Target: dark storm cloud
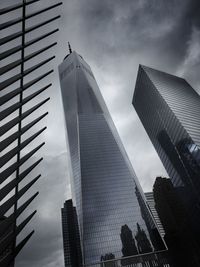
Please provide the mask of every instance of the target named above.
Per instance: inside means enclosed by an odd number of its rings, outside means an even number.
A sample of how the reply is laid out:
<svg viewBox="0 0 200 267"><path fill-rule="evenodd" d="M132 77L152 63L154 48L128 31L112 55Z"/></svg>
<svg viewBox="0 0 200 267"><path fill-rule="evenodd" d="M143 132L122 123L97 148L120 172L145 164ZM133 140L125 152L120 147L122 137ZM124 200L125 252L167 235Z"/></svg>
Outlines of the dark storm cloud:
<svg viewBox="0 0 200 267"><path fill-rule="evenodd" d="M81 1L80 15L82 24L80 25L81 38L85 45L88 45L95 55L97 60L101 62L107 57L113 57L122 52L123 56L133 53L145 51L147 54L152 52L156 55L162 57L163 63L165 59L167 65L174 62L174 72L178 65L183 61L187 51L188 41L190 40L192 31L194 27L199 28L200 15L200 5L199 1L182 0L170 1L160 0L162 1L149 1L145 0L141 1L130 1L110 0L96 1L90 0L88 1Z"/></svg>

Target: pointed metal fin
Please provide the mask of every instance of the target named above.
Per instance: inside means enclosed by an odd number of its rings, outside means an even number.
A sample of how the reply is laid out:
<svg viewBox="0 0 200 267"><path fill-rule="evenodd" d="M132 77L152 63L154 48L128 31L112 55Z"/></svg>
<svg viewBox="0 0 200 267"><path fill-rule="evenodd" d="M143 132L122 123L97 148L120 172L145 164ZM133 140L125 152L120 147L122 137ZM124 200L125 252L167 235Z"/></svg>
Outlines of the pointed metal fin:
<svg viewBox="0 0 200 267"><path fill-rule="evenodd" d="M45 12L58 6L62 4L61 2L56 4L55 4L48 7L40 10L36 12L34 12L26 16L25 19L28 19L40 14ZM23 21L23 17L19 17L17 18L4 23L0 24L0 30L2 30L18 23L22 21Z"/></svg>
<svg viewBox="0 0 200 267"><path fill-rule="evenodd" d="M49 10L59 6L62 5L62 2L57 3L55 4L40 10L36 12L30 14L26 16L26 19L30 18L45 12Z"/></svg>
<svg viewBox="0 0 200 267"><path fill-rule="evenodd" d="M0 235L1 235L8 229L18 216L20 216L20 215L27 207L35 198L39 193L40 192L37 192L25 202L17 209L16 213L13 213L8 217L0 223Z"/></svg>
<svg viewBox="0 0 200 267"><path fill-rule="evenodd" d="M30 87L34 84L41 80L50 74L53 73L53 70L51 70L42 75L36 78L25 84L24 84L23 88L18 88L8 93L1 97L0 98L0 105L2 105L6 103L6 102L10 100L14 97L20 93L24 91Z"/></svg>
<svg viewBox="0 0 200 267"><path fill-rule="evenodd" d="M7 36L0 39L0 46L6 44L6 43L11 41L23 35L23 33L24 32L20 31L18 32L17 32Z"/></svg>
<svg viewBox="0 0 200 267"><path fill-rule="evenodd" d="M30 143L45 130L46 130L47 127L45 127L43 128L37 132L20 144L20 146L17 146L9 151L4 155L0 158L0 167L4 166L7 162L11 159L20 151L24 148Z"/></svg>
<svg viewBox="0 0 200 267"><path fill-rule="evenodd" d="M9 49L4 52L0 53L0 60L4 59L9 56L21 50L23 49L21 48L25 48L45 38L53 34L58 31L60 30L58 28L54 30L40 36L31 40L31 41L26 42L24 46L22 45L17 46L13 48Z"/></svg>
<svg viewBox="0 0 200 267"><path fill-rule="evenodd" d="M24 179L37 165L41 162L43 158L40 159L33 164L23 172L21 173L17 179L16 178L12 180L3 187L0 191L0 201L2 201L12 189Z"/></svg>
<svg viewBox="0 0 200 267"><path fill-rule="evenodd" d="M20 199L33 184L42 176L40 175L39 175L35 178L25 186L21 189L18 192L17 196L14 195L5 202L0 206L0 217L4 215L14 204L16 201L16 200Z"/></svg>
<svg viewBox="0 0 200 267"><path fill-rule="evenodd" d="M4 119L16 110L21 107L28 102L40 94L51 86L53 84L48 84L48 85L44 87L30 95L23 99L22 102L18 102L12 105L1 112L0 113L0 120L3 120Z"/></svg>
<svg viewBox="0 0 200 267"><path fill-rule="evenodd" d="M24 59L19 59L10 63L5 66L0 68L0 75L1 75L9 71L18 66L24 62L25 62L33 58L47 50L51 48L57 44L57 42L56 42L52 43L52 44L45 47L24 57Z"/></svg>
<svg viewBox="0 0 200 267"><path fill-rule="evenodd" d="M26 33L28 33L45 25L51 22L60 18L62 16L59 15L57 16L56 16L52 18L40 23L26 29L25 32Z"/></svg>
<svg viewBox="0 0 200 267"><path fill-rule="evenodd" d="M27 154L21 158L19 162L17 162L13 163L13 164L3 171L1 172L0 177L0 184L6 180L15 170L25 162L45 144L44 142L38 146L34 149L32 150Z"/></svg>
<svg viewBox="0 0 200 267"><path fill-rule="evenodd" d="M16 18L5 22L1 24L0 25L0 30L6 29L7 28L20 22L23 21L23 18L21 17L17 18Z"/></svg>
<svg viewBox="0 0 200 267"><path fill-rule="evenodd" d="M0 147L0 152L2 151L18 138L18 137L22 135L38 122L42 119L47 115L48 115L48 112L46 112L46 113L42 115L28 124L22 128L20 132L18 131L17 131L2 141L1 140Z"/></svg>
<svg viewBox="0 0 200 267"><path fill-rule="evenodd" d="M0 128L0 136L4 135L5 133L18 123L28 116L33 112L36 110L48 101L49 101L50 98L48 98L46 99L33 107L22 114L21 117L17 117L5 124L1 127Z"/></svg>
<svg viewBox="0 0 200 267"><path fill-rule="evenodd" d="M14 251L14 253L9 252L4 258L0 259L0 263L1 267L9 267L14 258L15 258L24 246L28 241L33 234L35 232L33 231L23 239L17 246Z"/></svg>
<svg viewBox="0 0 200 267"><path fill-rule="evenodd" d="M23 229L26 225L32 218L35 215L36 211L36 210L31 214L18 226L17 226L15 234L13 231L10 231L4 238L0 240L0 254L2 254L3 253L5 249L7 249L9 245L11 245L14 239Z"/></svg>
<svg viewBox="0 0 200 267"><path fill-rule="evenodd" d="M23 77L24 77L35 70L42 66L48 62L54 59L56 57L54 56L51 57L37 64L30 68L29 68L22 73L24 74L19 74L15 75L11 78L7 79L4 81L0 83L0 90L2 90L6 88L8 86L12 84L17 81Z"/></svg>
<svg viewBox="0 0 200 267"><path fill-rule="evenodd" d="M27 237L23 239L17 246L14 252L15 256L16 257L21 250L28 241L33 234L34 234L34 229L30 234L26 236Z"/></svg>
<svg viewBox="0 0 200 267"><path fill-rule="evenodd" d="M0 39L0 45L3 45L17 38L22 36L24 33L23 31L19 31L15 33L7 36ZM30 32L43 26L50 23L55 20L59 19L61 16L59 15L57 16L52 18L41 23L35 25L26 29L25 32L25 34Z"/></svg>
<svg viewBox="0 0 200 267"><path fill-rule="evenodd" d="M21 232L26 225L32 218L36 213L37 211L36 210L30 214L17 228L17 235Z"/></svg>
<svg viewBox="0 0 200 267"><path fill-rule="evenodd" d="M23 7L24 3L19 3L21 4L17 3L19 4L12 5L5 8L0 9L0 15L2 15L7 13L11 11L13 11L19 8ZM31 0L27 2L26 1L25 5L29 5L39 1L41 0Z"/></svg>
<svg viewBox="0 0 200 267"><path fill-rule="evenodd" d="M23 229L26 225L32 218L35 215L36 211L36 210L30 214L19 226L17 226L15 234L12 230L8 232L8 234L4 236L5 237L0 240L0 256L4 251L4 250L8 248L9 245L11 245L14 239Z"/></svg>

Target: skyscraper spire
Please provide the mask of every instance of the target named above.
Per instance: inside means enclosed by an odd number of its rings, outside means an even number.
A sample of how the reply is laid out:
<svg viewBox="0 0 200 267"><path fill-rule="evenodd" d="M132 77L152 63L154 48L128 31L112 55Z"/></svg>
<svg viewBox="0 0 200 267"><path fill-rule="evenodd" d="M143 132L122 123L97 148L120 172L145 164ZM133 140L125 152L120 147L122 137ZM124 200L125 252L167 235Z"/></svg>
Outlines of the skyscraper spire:
<svg viewBox="0 0 200 267"><path fill-rule="evenodd" d="M72 52L71 46L69 42L68 41L69 54L73 53Z"/></svg>

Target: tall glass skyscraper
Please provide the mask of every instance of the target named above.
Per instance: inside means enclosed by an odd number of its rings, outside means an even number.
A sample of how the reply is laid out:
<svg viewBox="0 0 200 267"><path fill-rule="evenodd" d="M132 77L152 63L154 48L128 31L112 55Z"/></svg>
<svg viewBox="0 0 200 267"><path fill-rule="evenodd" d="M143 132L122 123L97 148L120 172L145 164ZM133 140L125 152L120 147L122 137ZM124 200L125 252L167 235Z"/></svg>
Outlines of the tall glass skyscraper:
<svg viewBox="0 0 200 267"><path fill-rule="evenodd" d="M156 249L163 249L163 242L158 234L153 240L151 236L157 229L153 223L147 223L142 215L141 206L139 202L143 196L139 187L137 178L127 156L102 96L89 65L85 62L83 58L75 52L71 52L59 66L59 72L64 110L67 132L69 152L69 158L71 165L71 184L72 188L73 204L76 208L79 225L81 246L83 259L83 263L86 265L110 259L115 259L147 252L151 253ZM123 259L123 267L126 263L126 259Z"/></svg>
<svg viewBox="0 0 200 267"><path fill-rule="evenodd" d="M159 156L169 175L177 193L185 208L185 218L182 222L182 226L183 235L185 235L186 230L189 226L190 235L193 235L194 244L192 246L196 248L199 255L200 239L200 150L200 97L196 91L183 79L172 75L143 66L139 66L138 74L133 99L133 104Z"/></svg>

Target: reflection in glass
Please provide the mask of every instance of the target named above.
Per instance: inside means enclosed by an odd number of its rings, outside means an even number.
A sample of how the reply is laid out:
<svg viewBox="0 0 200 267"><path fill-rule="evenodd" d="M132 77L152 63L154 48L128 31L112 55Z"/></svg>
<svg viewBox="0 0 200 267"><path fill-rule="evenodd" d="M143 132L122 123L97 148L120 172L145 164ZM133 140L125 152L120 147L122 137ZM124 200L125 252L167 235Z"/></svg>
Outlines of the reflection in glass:
<svg viewBox="0 0 200 267"><path fill-rule="evenodd" d="M137 232L135 238L137 242L137 245L139 253L143 254L145 253L152 252L153 250L145 232L143 229L142 230L140 226L137 222Z"/></svg>
<svg viewBox="0 0 200 267"><path fill-rule="evenodd" d="M101 256L101 261L105 263L103 263L102 262L101 267L117 267L117 265L115 261L112 261L115 259L115 255L111 253L107 253L109 254L105 254L104 256Z"/></svg>

